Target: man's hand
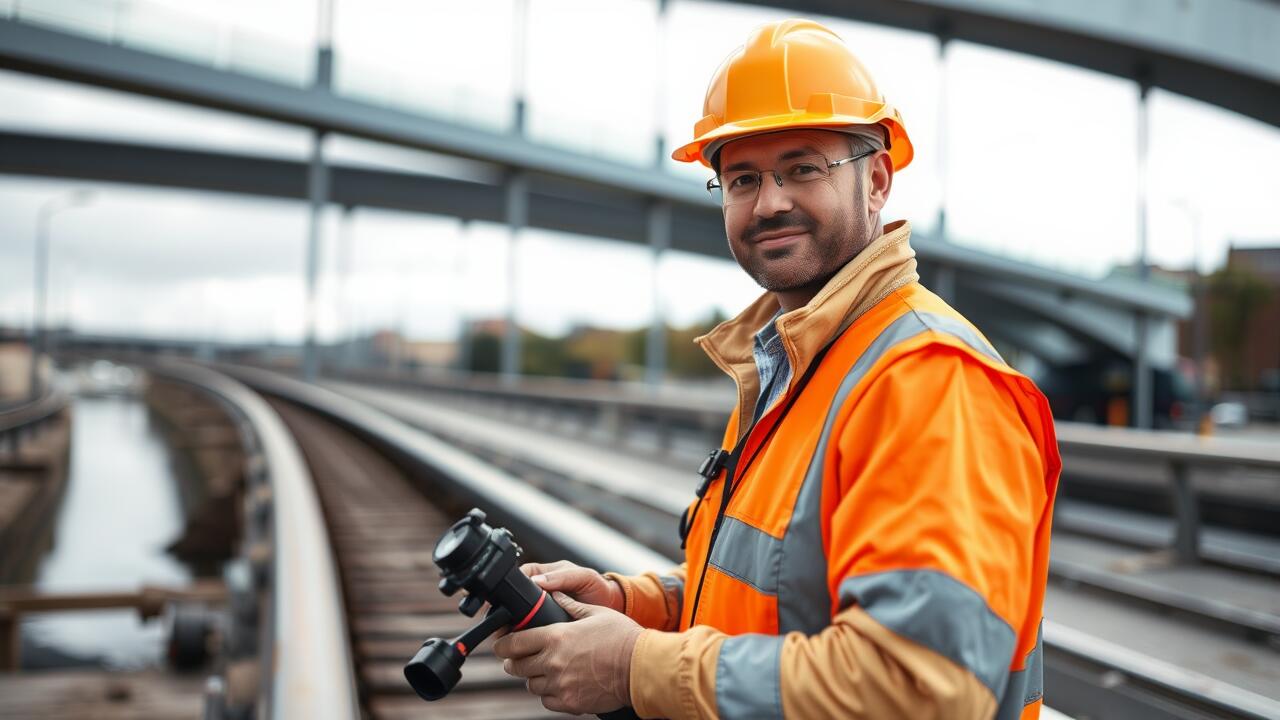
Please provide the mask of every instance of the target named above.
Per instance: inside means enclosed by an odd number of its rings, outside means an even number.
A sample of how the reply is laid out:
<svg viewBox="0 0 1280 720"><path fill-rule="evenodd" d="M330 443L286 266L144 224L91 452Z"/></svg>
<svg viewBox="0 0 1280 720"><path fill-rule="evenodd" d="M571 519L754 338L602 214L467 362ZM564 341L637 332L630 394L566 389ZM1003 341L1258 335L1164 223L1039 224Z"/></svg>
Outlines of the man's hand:
<svg viewBox="0 0 1280 720"><path fill-rule="evenodd" d="M568 561L561 560L550 564L528 563L521 566L521 571L532 579L542 590L562 592L582 603L602 606L620 612L624 612L624 597L621 587L615 582L605 577L595 570L579 566Z"/></svg>
<svg viewBox="0 0 1280 720"><path fill-rule="evenodd" d="M540 697L544 707L553 711L583 714L597 714L611 711L630 704L629 676L632 651L642 628L628 617L608 608L581 603L560 592L555 592L552 597L574 620L506 634L493 644L494 654L504 659L504 670L510 675L525 678L528 691Z"/></svg>

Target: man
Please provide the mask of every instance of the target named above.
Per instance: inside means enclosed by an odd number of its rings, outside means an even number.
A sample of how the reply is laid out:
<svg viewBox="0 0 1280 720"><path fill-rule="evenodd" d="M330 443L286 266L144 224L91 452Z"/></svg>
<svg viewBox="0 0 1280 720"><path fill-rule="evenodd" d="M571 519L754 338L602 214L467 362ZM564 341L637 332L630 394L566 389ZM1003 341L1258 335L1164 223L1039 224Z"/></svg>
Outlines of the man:
<svg viewBox="0 0 1280 720"><path fill-rule="evenodd" d="M738 402L720 450L703 467L704 485L682 522L687 561L667 575L608 576L564 562L526 568L576 619L571 623L506 635L494 650L553 711L600 712L630 704L643 717L1037 718L1041 704L1041 620L1052 506L1060 465L1047 402L1031 382L1008 366L973 325L919 283L906 222L881 222L895 172L911 162L912 148L898 113L884 101L864 68L834 33L813 22L791 20L762 27L720 67L712 81L693 142L675 151L674 159L703 162L717 172L709 187L722 203L729 247L744 270L768 291L744 312L698 340L706 352L738 385Z"/></svg>

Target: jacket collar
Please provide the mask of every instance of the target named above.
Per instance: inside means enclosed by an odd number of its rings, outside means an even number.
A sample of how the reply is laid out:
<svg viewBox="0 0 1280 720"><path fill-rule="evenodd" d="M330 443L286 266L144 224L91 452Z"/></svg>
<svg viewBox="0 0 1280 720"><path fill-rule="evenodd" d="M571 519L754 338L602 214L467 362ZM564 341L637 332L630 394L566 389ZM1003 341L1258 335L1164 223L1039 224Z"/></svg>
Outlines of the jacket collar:
<svg viewBox="0 0 1280 720"><path fill-rule="evenodd" d="M790 389L807 370L815 355L834 337L895 290L917 280L915 253L909 244L910 224L902 220L886 225L882 234L838 271L808 304L780 316L776 324L792 369ZM780 309L774 293L766 292L737 316L720 324L708 333L695 339L715 364L734 379L738 390L738 437L746 431L759 393L759 379L752 351L755 333Z"/></svg>

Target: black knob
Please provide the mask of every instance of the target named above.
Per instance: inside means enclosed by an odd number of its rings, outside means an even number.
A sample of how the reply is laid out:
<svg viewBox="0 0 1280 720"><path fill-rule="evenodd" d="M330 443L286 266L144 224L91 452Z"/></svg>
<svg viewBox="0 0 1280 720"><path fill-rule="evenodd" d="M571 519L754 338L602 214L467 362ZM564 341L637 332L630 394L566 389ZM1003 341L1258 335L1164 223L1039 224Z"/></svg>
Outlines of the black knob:
<svg viewBox="0 0 1280 720"><path fill-rule="evenodd" d="M476 594L470 594L462 599L459 604L459 610L465 615L473 618L483 605L484 601L480 595Z"/></svg>
<svg viewBox="0 0 1280 720"><path fill-rule="evenodd" d="M446 596L452 596L460 589L459 585L449 578L447 577L441 579L438 585L439 590Z"/></svg>
<svg viewBox="0 0 1280 720"><path fill-rule="evenodd" d="M404 673L406 678L417 693L424 699L430 701L442 698L456 685L461 676L461 667L465 660L465 655L447 641L439 638L433 638L424 643L412 660L405 666Z"/></svg>

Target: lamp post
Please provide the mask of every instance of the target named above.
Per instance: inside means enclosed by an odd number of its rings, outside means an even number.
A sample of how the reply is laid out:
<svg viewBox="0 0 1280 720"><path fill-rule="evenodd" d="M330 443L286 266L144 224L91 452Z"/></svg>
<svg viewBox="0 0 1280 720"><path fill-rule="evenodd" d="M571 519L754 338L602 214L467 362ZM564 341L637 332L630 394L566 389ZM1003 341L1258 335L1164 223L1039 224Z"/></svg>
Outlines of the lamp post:
<svg viewBox="0 0 1280 720"><path fill-rule="evenodd" d="M86 205L92 200L92 191L81 188L49 199L38 209L35 252L33 326L29 382L29 393L32 400L37 399L41 392L39 364L46 347L46 311L48 288L50 229L52 217L60 211Z"/></svg>

